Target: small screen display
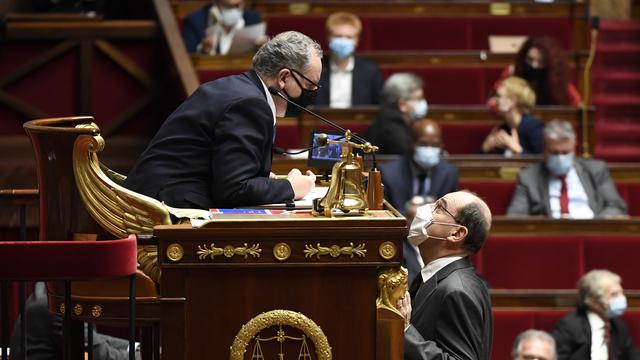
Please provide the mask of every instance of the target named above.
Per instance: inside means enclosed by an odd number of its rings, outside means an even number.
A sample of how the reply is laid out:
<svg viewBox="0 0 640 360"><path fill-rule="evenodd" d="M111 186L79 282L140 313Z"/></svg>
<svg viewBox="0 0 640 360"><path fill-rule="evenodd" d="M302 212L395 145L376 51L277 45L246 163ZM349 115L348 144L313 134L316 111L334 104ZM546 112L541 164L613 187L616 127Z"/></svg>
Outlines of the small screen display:
<svg viewBox="0 0 640 360"><path fill-rule="evenodd" d="M341 160L341 146L338 144L327 144L326 146L322 146L309 151L308 165L312 167L316 167L324 169L331 169L334 163ZM336 140L340 140L344 139L344 134L335 131L323 130L313 130L311 134L311 139L310 146L318 146L318 138L320 134L326 134L328 139Z"/></svg>

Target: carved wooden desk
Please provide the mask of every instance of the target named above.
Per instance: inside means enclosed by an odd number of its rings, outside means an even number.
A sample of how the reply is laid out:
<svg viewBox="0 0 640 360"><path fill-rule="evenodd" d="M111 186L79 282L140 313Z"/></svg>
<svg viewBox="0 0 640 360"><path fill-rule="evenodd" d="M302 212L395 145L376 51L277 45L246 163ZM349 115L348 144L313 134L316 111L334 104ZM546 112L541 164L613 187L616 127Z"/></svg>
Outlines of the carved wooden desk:
<svg viewBox="0 0 640 360"><path fill-rule="evenodd" d="M382 268L399 266L402 256L402 240L406 232L406 220L393 211L377 211L373 216L344 218L315 218L308 214L296 214L286 218L267 219L261 218L215 220L201 228L194 229L189 225L158 226L153 230L159 241L159 254L162 270L162 309L161 330L162 358L167 359L226 359L277 358L278 353L286 353L285 359L376 359L380 351L376 349L376 308L378 271ZM396 342L385 345L402 355L402 346ZM402 341L402 325L392 332L393 337ZM312 357L303 357L307 351Z"/></svg>

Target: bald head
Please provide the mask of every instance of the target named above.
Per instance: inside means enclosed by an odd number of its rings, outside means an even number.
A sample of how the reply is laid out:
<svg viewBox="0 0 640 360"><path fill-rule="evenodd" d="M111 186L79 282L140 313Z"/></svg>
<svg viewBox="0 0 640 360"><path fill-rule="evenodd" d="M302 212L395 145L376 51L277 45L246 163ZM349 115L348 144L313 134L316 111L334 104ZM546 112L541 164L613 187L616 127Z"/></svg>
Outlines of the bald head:
<svg viewBox="0 0 640 360"><path fill-rule="evenodd" d="M412 137L414 146L425 146L440 147L442 142L441 135L441 130L439 126L435 121L428 119L423 119L414 122L412 126Z"/></svg>
<svg viewBox="0 0 640 360"><path fill-rule="evenodd" d="M459 223L467 228L468 232L463 245L466 251L473 254L480 250L485 241L491 226L492 218L491 212L487 204L481 199L473 193L466 191L458 191L445 195L443 198L446 202L448 209Z"/></svg>

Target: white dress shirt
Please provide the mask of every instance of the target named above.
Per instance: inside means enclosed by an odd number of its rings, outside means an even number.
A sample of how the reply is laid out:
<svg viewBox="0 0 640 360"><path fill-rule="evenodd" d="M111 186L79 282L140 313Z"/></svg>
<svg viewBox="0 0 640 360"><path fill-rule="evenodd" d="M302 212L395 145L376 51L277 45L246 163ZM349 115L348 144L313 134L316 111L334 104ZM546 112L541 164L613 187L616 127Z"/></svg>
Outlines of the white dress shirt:
<svg viewBox="0 0 640 360"><path fill-rule="evenodd" d="M217 6L211 6L208 21L209 26L207 27L206 32L207 36L213 36L214 39L217 39L217 45L212 48L209 55L225 55L229 52L235 33L239 30L245 27L245 22L242 16L229 32L225 32L220 20L221 16L220 12ZM201 43L198 47L198 51L200 51Z"/></svg>
<svg viewBox="0 0 640 360"><path fill-rule="evenodd" d="M594 217L594 211L590 208L587 195L574 167L572 167L566 176L567 191L569 202L569 217L576 219L590 219ZM553 218L561 218L560 205L560 197L562 185L562 180L555 177L550 177L548 186L551 214Z"/></svg>
<svg viewBox="0 0 640 360"><path fill-rule="evenodd" d="M462 256L451 256L449 257L445 257L437 259L432 261L424 267L422 268L421 273L422 278L424 282L428 281L432 276L445 267L455 261L462 259Z"/></svg>
<svg viewBox="0 0 640 360"><path fill-rule="evenodd" d="M355 61L353 56L350 56L347 65L345 69L340 69L333 63L331 67L330 80L330 107L335 108L347 108L351 106L352 102L352 82L354 65Z"/></svg>
<svg viewBox="0 0 640 360"><path fill-rule="evenodd" d="M608 360L608 349L604 339L605 330L604 329L605 324L603 320L596 314L592 312L588 312L587 315L589 323L591 330L591 360Z"/></svg>

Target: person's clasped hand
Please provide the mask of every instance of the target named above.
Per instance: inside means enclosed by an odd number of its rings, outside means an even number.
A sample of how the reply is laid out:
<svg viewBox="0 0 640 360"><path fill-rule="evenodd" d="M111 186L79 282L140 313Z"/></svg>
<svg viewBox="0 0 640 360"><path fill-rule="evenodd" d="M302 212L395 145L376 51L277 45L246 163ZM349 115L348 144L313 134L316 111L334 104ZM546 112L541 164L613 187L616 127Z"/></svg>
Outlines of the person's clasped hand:
<svg viewBox="0 0 640 360"><path fill-rule="evenodd" d="M305 196L312 191L315 185L316 177L314 173L309 170L304 174L301 173L299 169L294 168L289 172L286 179L290 182L294 192L294 199L297 200L301 199Z"/></svg>

